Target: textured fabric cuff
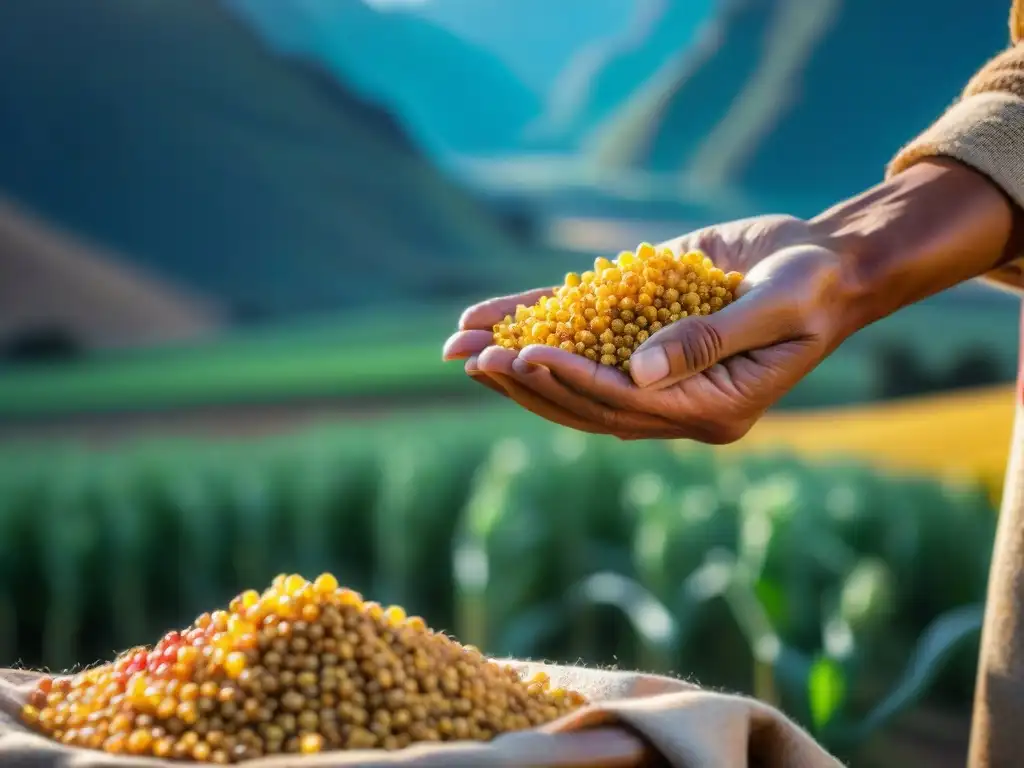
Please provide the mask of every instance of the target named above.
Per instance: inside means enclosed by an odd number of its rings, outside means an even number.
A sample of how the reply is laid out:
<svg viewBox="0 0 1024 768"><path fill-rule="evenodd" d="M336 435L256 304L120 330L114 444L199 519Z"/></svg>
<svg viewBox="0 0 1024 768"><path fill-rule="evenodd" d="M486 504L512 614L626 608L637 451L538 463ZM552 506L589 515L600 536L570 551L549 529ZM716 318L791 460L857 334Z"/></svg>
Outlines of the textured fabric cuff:
<svg viewBox="0 0 1024 768"><path fill-rule="evenodd" d="M971 166L991 179L1024 208L1024 100L1012 94L991 92L975 95L955 105L927 130L903 149L890 164L887 175L891 177L925 158L940 156L951 157Z"/></svg>
<svg viewBox="0 0 1024 768"><path fill-rule="evenodd" d="M900 151L887 169L887 178L897 174L922 160L934 157L949 157L970 166L989 178L1020 206L1024 209L1024 99L1005 92L989 92L971 96L955 105L927 130ZM1017 291L1024 291L1024 257L984 276L990 283Z"/></svg>

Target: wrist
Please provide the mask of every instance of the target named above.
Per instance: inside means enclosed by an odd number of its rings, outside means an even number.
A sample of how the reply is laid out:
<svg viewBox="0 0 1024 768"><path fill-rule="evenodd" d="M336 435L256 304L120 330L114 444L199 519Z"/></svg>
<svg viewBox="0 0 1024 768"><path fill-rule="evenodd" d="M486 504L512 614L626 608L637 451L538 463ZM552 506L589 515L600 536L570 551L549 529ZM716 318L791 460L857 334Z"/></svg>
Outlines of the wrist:
<svg viewBox="0 0 1024 768"><path fill-rule="evenodd" d="M928 160L920 163L868 191L831 208L808 222L818 243L839 256L841 291L840 312L845 336L897 310L953 286L979 276L1001 265L1017 250L1014 223L1016 208L988 178L964 165L948 160Z"/></svg>

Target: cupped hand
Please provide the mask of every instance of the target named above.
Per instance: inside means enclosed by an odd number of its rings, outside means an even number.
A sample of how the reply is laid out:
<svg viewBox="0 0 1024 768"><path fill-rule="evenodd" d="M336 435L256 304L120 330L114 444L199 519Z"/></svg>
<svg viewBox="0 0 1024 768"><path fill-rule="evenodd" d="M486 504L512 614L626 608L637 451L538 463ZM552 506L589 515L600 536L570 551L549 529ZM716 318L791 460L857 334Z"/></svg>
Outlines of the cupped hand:
<svg viewBox="0 0 1024 768"><path fill-rule="evenodd" d="M791 217L773 216L748 219L703 229L664 244L679 252L701 249L723 270L744 272L745 278L737 293L739 300L709 316L685 318L654 333L632 356L630 375L553 347L534 345L517 352L492 345L493 326L521 304L531 304L554 289L549 287L483 302L467 309L459 320L459 330L445 343L444 359L464 359L468 375L548 420L586 432L614 435L622 439L687 438L709 443L727 443L742 438L764 412L813 369L846 337L848 280L840 254L806 222Z"/></svg>

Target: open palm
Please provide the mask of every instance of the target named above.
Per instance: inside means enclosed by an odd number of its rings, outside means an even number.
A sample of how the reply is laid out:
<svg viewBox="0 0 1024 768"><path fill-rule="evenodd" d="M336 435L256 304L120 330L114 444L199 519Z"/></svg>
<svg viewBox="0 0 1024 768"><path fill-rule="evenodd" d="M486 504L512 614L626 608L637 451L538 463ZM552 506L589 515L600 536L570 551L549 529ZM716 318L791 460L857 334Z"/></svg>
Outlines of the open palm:
<svg viewBox="0 0 1024 768"><path fill-rule="evenodd" d="M733 442L747 432L757 419L841 342L835 310L841 289L841 262L834 252L824 247L806 222L788 216L752 218L704 229L663 244L679 252L700 248L722 269L740 271L747 275L737 294L742 298L711 316L687 318L658 331L635 352L632 376L553 347L535 345L518 352L492 346L492 326L520 305L534 302L551 287L487 301L465 310L457 331L445 344L445 359L466 359L466 370L471 376L546 419L586 432L611 434L623 439L688 438L711 443ZM639 358L652 351L662 375L657 382L647 383Z"/></svg>

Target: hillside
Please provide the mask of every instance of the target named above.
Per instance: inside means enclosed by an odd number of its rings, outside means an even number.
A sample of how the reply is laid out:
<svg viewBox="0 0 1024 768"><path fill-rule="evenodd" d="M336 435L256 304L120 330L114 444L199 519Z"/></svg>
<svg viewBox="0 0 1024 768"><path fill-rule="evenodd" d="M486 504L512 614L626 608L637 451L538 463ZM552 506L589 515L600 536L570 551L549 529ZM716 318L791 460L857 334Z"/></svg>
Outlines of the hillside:
<svg viewBox="0 0 1024 768"><path fill-rule="evenodd" d="M119 259L55 230L0 198L0 359L18 354L21 360L28 356L30 344L37 353L45 345L51 352L58 343L70 352L138 345L153 345L184 341L208 334L218 327L217 308L123 264Z"/></svg>
<svg viewBox="0 0 1024 768"><path fill-rule="evenodd" d="M35 214L136 261L140 267L215 300L239 314L260 317L298 310L371 306L385 296L473 296L531 282L541 267L513 247L488 213L423 159L387 113L345 91L319 69L279 56L218 3L206 0L140 3L136 0L34 0L0 5L0 192Z"/></svg>
<svg viewBox="0 0 1024 768"><path fill-rule="evenodd" d="M538 93L525 85L501 59L483 47L423 17L400 7L388 10L375 9L361 0L225 0L225 6L238 14L276 48L314 61L363 95L385 105L400 118L420 144L434 152L483 153L504 150L516 144L525 125L539 114L542 104Z"/></svg>
<svg viewBox="0 0 1024 768"><path fill-rule="evenodd" d="M546 150L576 150L595 127L610 117L634 92L674 58L677 52L693 46L705 20L712 12L717 0L687 0L681 3L670 0L635 0L628 23L622 24L615 34L592 41L576 50L555 79L549 93L545 113L527 132L527 142L530 147Z"/></svg>
<svg viewBox="0 0 1024 768"><path fill-rule="evenodd" d="M603 168L677 174L697 187L738 189L767 201L799 201L810 207L875 182L890 155L948 105L977 67L1006 44L1007 3L1003 0L978 0L967 12L958 0L822 0L811 8L802 0L720 0L721 9L708 31L706 46L682 52L598 131L593 146L593 160ZM911 28L905 20L923 20Z"/></svg>
<svg viewBox="0 0 1024 768"><path fill-rule="evenodd" d="M553 82L582 48L595 42L618 36L634 14L638 0L558 0L558 13L551 13L551 0L430 0L409 5L408 10L421 17L428 19L465 39L470 40L499 56L521 79L538 93L547 92ZM523 40L529 40L529 46L523 46Z"/></svg>

